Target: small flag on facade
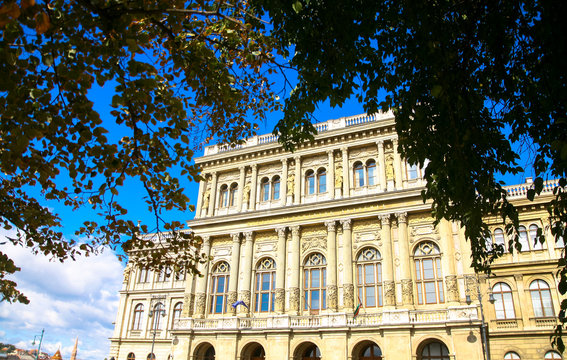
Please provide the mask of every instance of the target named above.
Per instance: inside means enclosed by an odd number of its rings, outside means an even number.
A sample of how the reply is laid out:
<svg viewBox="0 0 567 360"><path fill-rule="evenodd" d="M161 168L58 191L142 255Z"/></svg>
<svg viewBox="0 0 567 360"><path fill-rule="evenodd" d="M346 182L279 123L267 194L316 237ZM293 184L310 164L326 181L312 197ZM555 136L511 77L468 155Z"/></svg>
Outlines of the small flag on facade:
<svg viewBox="0 0 567 360"><path fill-rule="evenodd" d="M244 301L240 300L239 300L237 301L236 302L232 304L232 307L236 309L238 307L236 306L242 305L246 307L248 310L249 308Z"/></svg>
<svg viewBox="0 0 567 360"><path fill-rule="evenodd" d="M353 317L354 318L356 318L359 314L361 306L361 302L359 296L358 299L359 302L354 312Z"/></svg>

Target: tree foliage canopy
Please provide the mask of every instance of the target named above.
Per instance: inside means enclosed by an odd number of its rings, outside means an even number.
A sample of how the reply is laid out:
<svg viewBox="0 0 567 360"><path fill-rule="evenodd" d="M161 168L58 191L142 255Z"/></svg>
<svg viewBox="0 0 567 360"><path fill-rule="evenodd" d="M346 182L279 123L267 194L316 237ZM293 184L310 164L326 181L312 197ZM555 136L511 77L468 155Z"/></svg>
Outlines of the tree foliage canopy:
<svg viewBox="0 0 567 360"><path fill-rule="evenodd" d="M170 263L194 266L194 254L190 251L194 238L176 231L184 227L181 222L164 223L161 212L173 209L186 210L190 206L182 184L199 180L198 170L192 162L193 149L214 137L219 141L232 142L252 135L266 112L278 107L268 79L275 53L271 39L265 35L264 25L246 1L202 0L192 1L140 0L3 0L0 5L0 220L3 228L17 233L9 241L62 261L67 258L98 251L103 246L123 246L124 250L152 248L156 259L165 253L160 241L142 238L137 234L164 230L174 231L167 247L179 256ZM120 190L132 179L139 181L146 190L144 200L156 219L155 225L138 227L128 216L126 203L119 198ZM85 221L75 235L87 240L64 239L60 216L45 205L45 200L53 200L72 208L92 207L103 221ZM6 276L20 269L7 255L0 251L0 300L27 302L26 298ZM103 116L97 110L92 90L99 87L107 94L112 110ZM31 195L34 189L40 189L40 196Z"/></svg>
<svg viewBox="0 0 567 360"><path fill-rule="evenodd" d="M298 70L298 84L285 105L285 115L276 128L282 142L290 148L314 132L309 123L309 116L319 102L329 100L331 105L340 105L353 94L363 103L367 112L394 109L400 151L411 163L428 164L425 170L426 187L422 197L432 200L434 217L461 222L473 249L473 265L477 271L488 270L492 261L503 253L503 247L486 248L487 226L482 220L488 215L499 215L507 225L507 232L512 239L508 246L519 250L517 209L508 201L506 192L494 176L501 174L517 174L524 171L535 176L534 187L527 193L530 200L542 190L545 178L560 179L548 208L551 231L556 238L566 235L567 108L567 43L563 40L567 32L567 2L554 0L492 1L465 1L443 0L426 1L396 0L375 1L297 0L291 5L286 0L256 0L269 12L274 24L273 36L283 44L293 44L294 53L290 63ZM567 292L567 255L565 251L559 265L559 290L563 295ZM564 325L567 301L562 301L560 317ZM529 158L529 164L519 163L520 156ZM558 336L558 347L563 351L563 344ZM540 232L538 241L545 240Z"/></svg>

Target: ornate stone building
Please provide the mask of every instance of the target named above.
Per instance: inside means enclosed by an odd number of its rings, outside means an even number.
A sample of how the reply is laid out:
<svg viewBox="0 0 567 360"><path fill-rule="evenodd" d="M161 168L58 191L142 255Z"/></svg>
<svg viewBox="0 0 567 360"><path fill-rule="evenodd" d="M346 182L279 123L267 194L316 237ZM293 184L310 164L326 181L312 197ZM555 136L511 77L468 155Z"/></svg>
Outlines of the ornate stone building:
<svg viewBox="0 0 567 360"><path fill-rule="evenodd" d="M487 325L487 342L492 359L561 359L549 344L560 300L553 274L561 248L557 248L548 231L544 206L551 193L548 188L534 203L524 200L529 184L507 188L522 208L522 253L507 254L494 265L494 277L476 276L470 267L470 248L459 225L446 221L434 226L429 205L423 203L420 195L423 185L420 168L406 163L398 154L394 120L390 114L336 119L318 125L319 133L313 141L301 144L294 153L284 151L273 135L257 136L234 148L218 145L207 147L204 155L195 161L203 168L195 219L188 222L192 232L203 239L202 251L213 260L201 266L202 277L164 271L155 273L133 266L127 266L110 354L117 360L151 360L152 348L156 359L290 359L421 359L426 360L483 359L482 314ZM494 237L489 242L505 242L503 227L495 219L489 219ZM551 241L541 245L531 241L540 227Z"/></svg>

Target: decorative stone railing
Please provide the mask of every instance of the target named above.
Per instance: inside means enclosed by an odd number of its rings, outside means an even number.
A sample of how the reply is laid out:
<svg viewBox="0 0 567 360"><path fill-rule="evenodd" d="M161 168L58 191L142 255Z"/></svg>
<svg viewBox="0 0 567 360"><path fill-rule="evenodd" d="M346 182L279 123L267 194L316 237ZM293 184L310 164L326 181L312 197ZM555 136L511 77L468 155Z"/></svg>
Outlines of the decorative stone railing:
<svg viewBox="0 0 567 360"><path fill-rule="evenodd" d="M508 186L503 187L507 192L508 197L514 198L519 197L526 197L527 193L529 189L533 188L533 183L530 178L530 180L523 184ZM552 193L554 188L558 186L558 180L550 180L544 182L543 188L541 193L543 194L548 193Z"/></svg>
<svg viewBox="0 0 567 360"><path fill-rule="evenodd" d="M362 313L355 317L351 314L339 313L304 316L276 315L264 317L232 317L199 319L189 318L182 318L176 321L174 330L183 330L206 331L216 330L271 329L330 328L339 327L377 327L387 325L401 325L430 324L465 323L478 319L477 307L473 306L453 307L446 309L420 311L400 310L393 310L376 313Z"/></svg>
<svg viewBox="0 0 567 360"><path fill-rule="evenodd" d="M362 124L393 118L393 114L390 112L385 113L379 113L371 115L364 114L329 120L325 122L314 124L315 127L318 133L320 133L331 130L339 129ZM266 134L262 135L254 136L243 141L243 143L231 145L221 144L206 146L204 150L204 156L212 155L229 151L236 150L253 146L277 142L279 136L272 134Z"/></svg>

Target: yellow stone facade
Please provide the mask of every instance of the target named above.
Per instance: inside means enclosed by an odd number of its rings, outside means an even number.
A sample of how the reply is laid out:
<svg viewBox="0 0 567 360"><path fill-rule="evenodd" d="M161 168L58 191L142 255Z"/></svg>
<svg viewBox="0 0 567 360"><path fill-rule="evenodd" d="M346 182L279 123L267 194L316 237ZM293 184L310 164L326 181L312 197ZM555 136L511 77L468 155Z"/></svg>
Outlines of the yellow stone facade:
<svg viewBox="0 0 567 360"><path fill-rule="evenodd" d="M273 135L257 136L234 148L218 145L206 147L204 156L197 159L204 179L200 185L195 219L187 222L194 234L204 240L200 251L214 260L200 266L201 277L189 274L153 273L130 265L126 268L110 355L116 360L147 360L153 350L156 360L246 359L379 359L470 360L483 359L482 315L485 319L488 351L492 359L560 359L549 344L561 298L553 274L562 248L556 248L548 229L544 204L549 200L550 188L534 202L523 200L530 183L508 188L509 193L521 208L527 248L497 260L492 276L475 275L470 266L471 250L459 225L445 221L435 226L430 215L430 205L422 203L420 193L424 186L420 169L405 162L397 152L397 139L391 114L333 119L317 125L319 133L313 141L301 144L294 153L284 151ZM536 228L542 229L550 241L540 247L530 242ZM499 231L504 229L497 219L487 219L494 235L490 242L503 241ZM248 306L231 307L239 300ZM497 299L493 305L489 300L491 295Z"/></svg>

